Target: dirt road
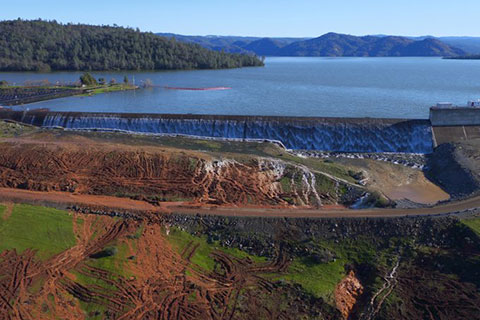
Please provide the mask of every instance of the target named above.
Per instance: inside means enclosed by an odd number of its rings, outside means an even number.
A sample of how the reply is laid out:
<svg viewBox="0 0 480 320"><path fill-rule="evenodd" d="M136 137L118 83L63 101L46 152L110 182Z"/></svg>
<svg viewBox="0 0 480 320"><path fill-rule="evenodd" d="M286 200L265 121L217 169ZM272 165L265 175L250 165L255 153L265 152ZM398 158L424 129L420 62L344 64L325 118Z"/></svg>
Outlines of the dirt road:
<svg viewBox="0 0 480 320"><path fill-rule="evenodd" d="M432 215L440 215L464 211L469 209L480 208L480 196L461 201L448 203L429 208L409 209L368 209L356 210L337 208L309 209L295 208L238 207L230 206L201 206L193 204L178 202L172 202L164 203L160 206L154 206L146 202L117 197L86 195L79 195L63 192L42 192L4 188L0 188L0 201L24 202L42 204L54 203L62 205L74 205L90 207L101 207L116 210L131 210L163 213L200 214L230 216L243 216L290 217L321 217L325 218L350 217L390 217Z"/></svg>

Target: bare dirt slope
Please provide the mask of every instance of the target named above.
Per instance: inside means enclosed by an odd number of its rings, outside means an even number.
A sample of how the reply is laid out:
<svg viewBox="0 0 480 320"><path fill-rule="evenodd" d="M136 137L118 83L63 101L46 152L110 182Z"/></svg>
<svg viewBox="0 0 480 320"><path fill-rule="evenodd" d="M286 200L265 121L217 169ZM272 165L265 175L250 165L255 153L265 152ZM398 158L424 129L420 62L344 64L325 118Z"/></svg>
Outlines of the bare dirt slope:
<svg viewBox="0 0 480 320"><path fill-rule="evenodd" d="M294 205L319 207L324 204L334 204L354 201L363 192L361 187L332 175L312 171L308 167L275 159L252 156L246 156L240 161L229 158L214 157L206 153L152 146L134 146L125 144L95 141L84 137L72 135L67 139L62 140L48 134L34 137L5 139L0 145L0 187L50 192L57 191L85 194L120 196L149 201L155 203L162 201L189 201L210 204L273 205L287 206Z"/></svg>
<svg viewBox="0 0 480 320"><path fill-rule="evenodd" d="M362 172L365 178L366 186L373 190L379 191L392 200L399 200L406 199L417 203L426 204L433 204L439 201L449 200L450 196L438 186L426 178L424 174L421 170L408 167L387 162L371 160L372 159L352 159L345 158L335 160L344 165L352 168L353 170Z"/></svg>
<svg viewBox="0 0 480 320"><path fill-rule="evenodd" d="M77 242L74 246L44 261L37 259L35 250L28 249L22 252L7 250L0 253L0 319L45 319L58 318L91 319L250 319L259 317L267 319L290 319L297 315L307 316L312 313L320 314L323 302L318 301L307 310L294 306L290 309L282 305L263 305L258 296L283 297L290 289L280 287L264 275L280 273L287 268L289 263L280 249L272 261L256 262L248 258L235 257L220 250L213 250L208 256L202 253L202 257L215 263L215 269L208 270L193 261L201 242L189 241L180 252L168 241L169 226L156 223L147 224L137 221L74 214L73 227ZM111 265L102 264L102 253L108 245L124 248ZM239 296L247 309L239 310ZM334 318L334 315L327 315L327 319Z"/></svg>

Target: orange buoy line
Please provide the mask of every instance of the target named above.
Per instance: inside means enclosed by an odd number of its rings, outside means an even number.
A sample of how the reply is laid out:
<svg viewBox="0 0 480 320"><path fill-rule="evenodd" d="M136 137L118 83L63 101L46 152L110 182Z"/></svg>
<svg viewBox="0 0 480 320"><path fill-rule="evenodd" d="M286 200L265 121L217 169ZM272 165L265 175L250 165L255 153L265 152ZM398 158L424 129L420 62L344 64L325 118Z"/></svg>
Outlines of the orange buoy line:
<svg viewBox="0 0 480 320"><path fill-rule="evenodd" d="M181 87L176 87L164 86L165 89L174 90L182 90L199 91L203 91L222 90L226 90L233 89L230 87L211 87L199 88Z"/></svg>

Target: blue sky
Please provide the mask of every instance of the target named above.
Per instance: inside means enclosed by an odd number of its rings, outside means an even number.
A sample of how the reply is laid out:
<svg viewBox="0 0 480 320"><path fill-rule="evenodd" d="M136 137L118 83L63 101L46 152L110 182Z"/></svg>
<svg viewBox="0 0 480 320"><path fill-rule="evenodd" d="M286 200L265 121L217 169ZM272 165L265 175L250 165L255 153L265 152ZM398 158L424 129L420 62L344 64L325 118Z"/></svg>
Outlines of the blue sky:
<svg viewBox="0 0 480 320"><path fill-rule="evenodd" d="M347 0L213 0L84 0L80 1L60 0L0 0L0 19L32 19L39 18L67 22L95 24L115 24L140 28L142 31L167 32L195 35L233 35L311 37L320 35L330 31L357 35L374 34L456 36L480 36L480 29L478 25L480 10L480 0L474 0Z"/></svg>

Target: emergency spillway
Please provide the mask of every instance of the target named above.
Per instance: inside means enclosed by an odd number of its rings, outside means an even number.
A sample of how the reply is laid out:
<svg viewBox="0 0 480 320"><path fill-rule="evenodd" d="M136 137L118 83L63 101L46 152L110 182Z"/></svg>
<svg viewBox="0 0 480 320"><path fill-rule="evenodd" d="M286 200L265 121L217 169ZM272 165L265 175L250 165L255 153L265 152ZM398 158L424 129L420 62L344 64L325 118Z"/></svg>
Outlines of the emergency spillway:
<svg viewBox="0 0 480 320"><path fill-rule="evenodd" d="M66 112L28 112L2 111L3 118L8 118L25 123L37 125L44 127L61 127L73 130L108 130L154 134L174 134L227 139L254 139L279 141L288 149L318 150L346 152L385 152L430 153L432 149L432 140L430 122L425 120L384 119L362 118L316 118L237 116L149 114L117 114Z"/></svg>

